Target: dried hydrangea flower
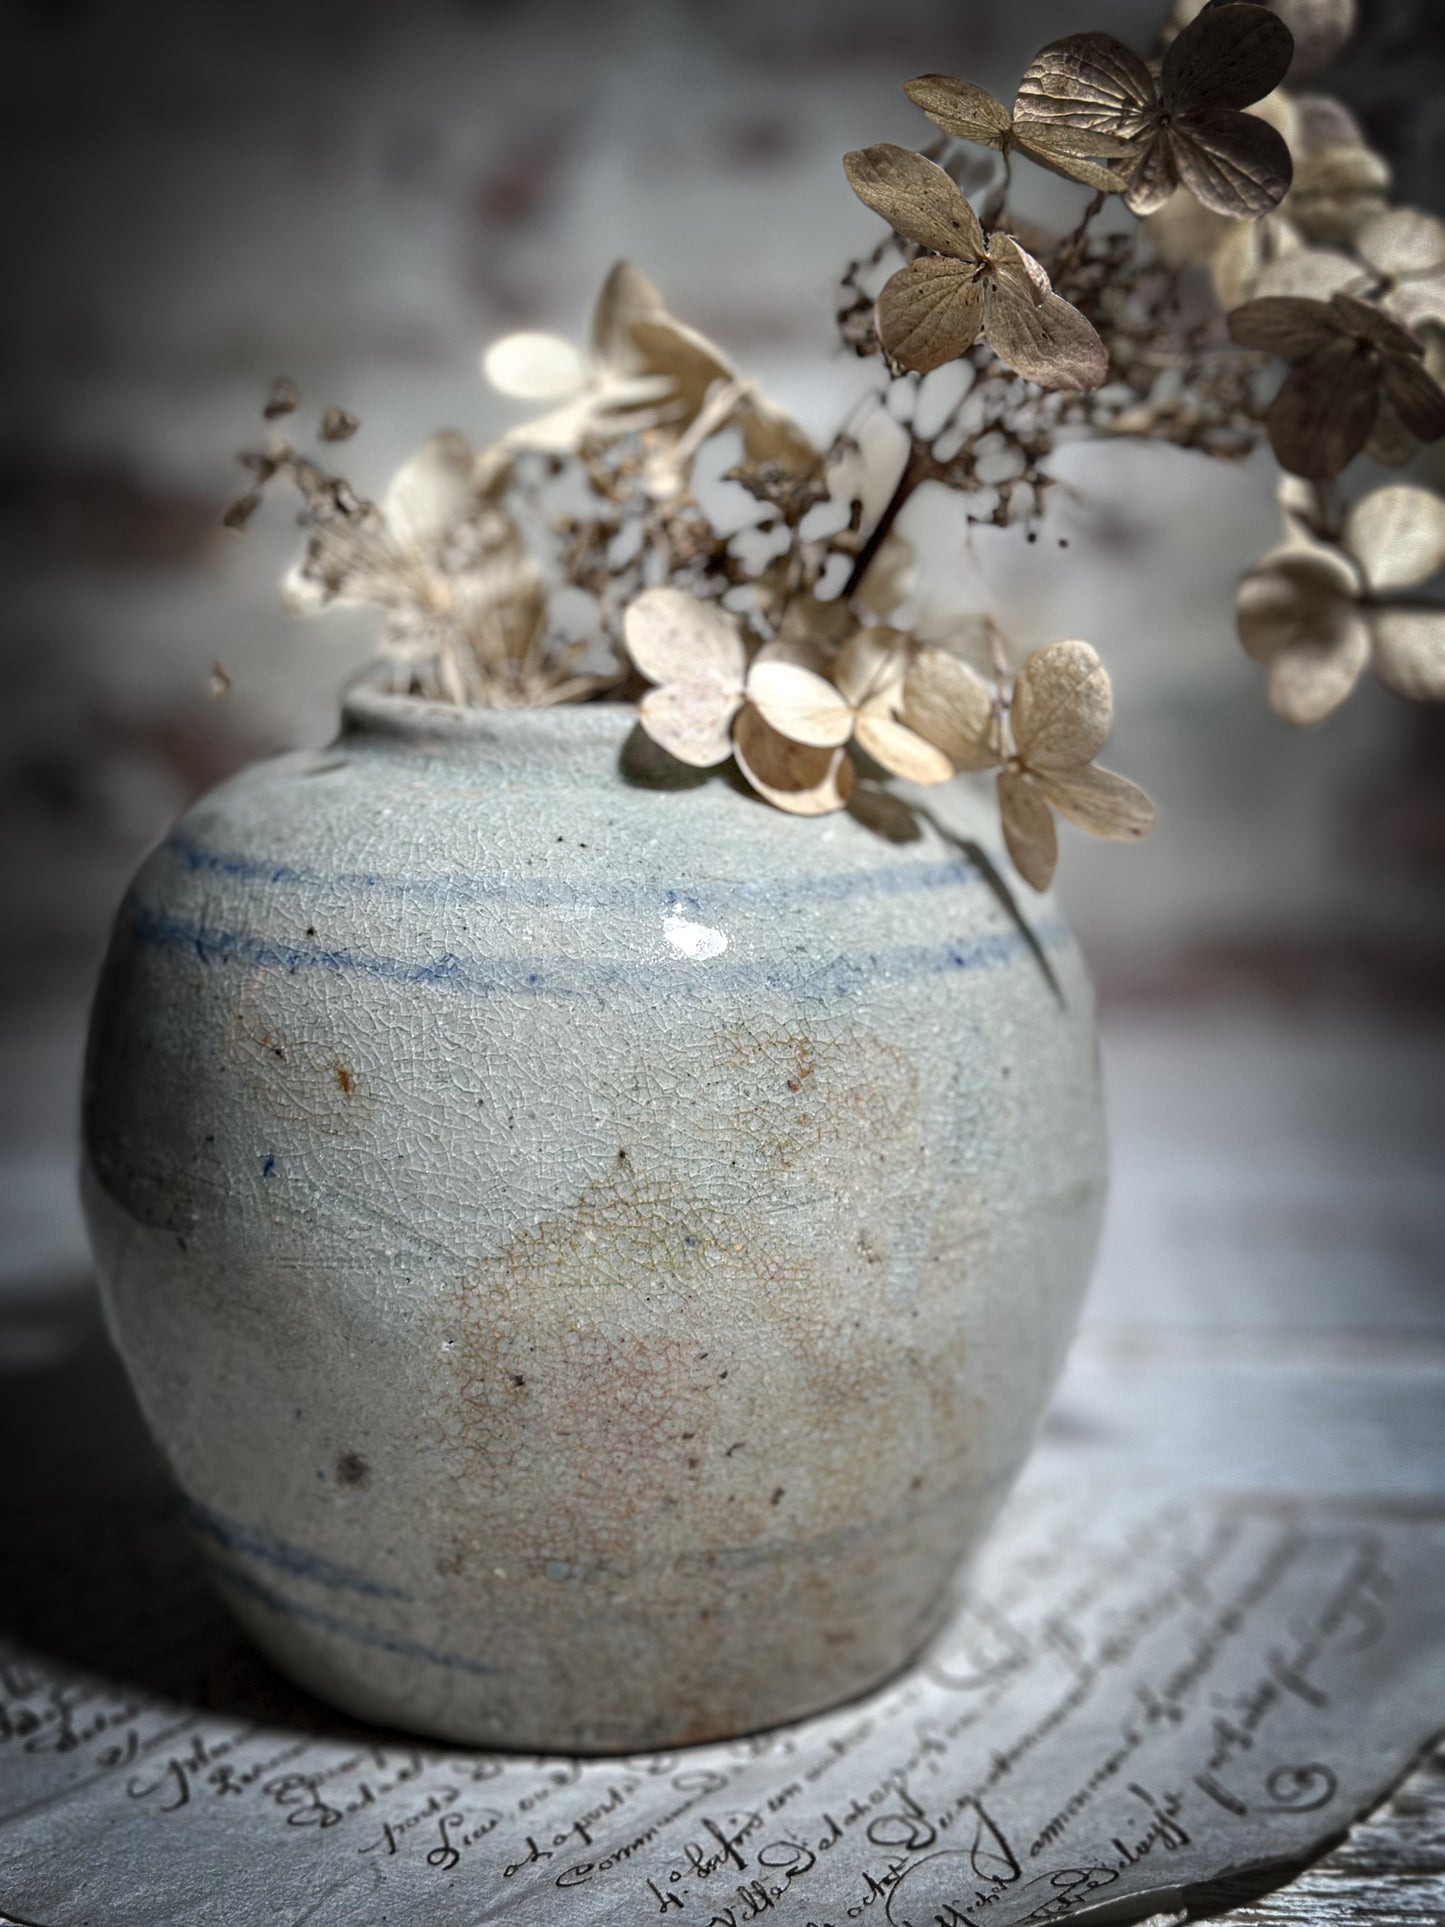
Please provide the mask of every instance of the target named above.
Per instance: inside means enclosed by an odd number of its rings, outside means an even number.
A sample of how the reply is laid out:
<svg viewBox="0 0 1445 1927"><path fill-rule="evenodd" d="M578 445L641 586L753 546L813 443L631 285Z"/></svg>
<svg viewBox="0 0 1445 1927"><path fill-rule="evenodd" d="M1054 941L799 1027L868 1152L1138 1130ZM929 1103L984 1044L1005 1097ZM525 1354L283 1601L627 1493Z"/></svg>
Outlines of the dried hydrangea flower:
<svg viewBox="0 0 1445 1927"><path fill-rule="evenodd" d="M922 650L907 673L903 717L962 769L999 769L998 794L1004 842L1020 875L1036 890L1047 889L1057 863L1057 839L1051 809L1092 833L1113 840L1134 841L1148 833L1157 818L1154 806L1142 788L1093 763L1112 725L1112 688L1101 661L1088 643L1070 640L1045 645L1028 656L1014 681L1010 699L994 695L979 675L947 650Z"/></svg>
<svg viewBox="0 0 1445 1927"><path fill-rule="evenodd" d="M1132 142L1107 131L1080 129L1012 114L1004 104L978 85L941 74L928 74L905 83L904 93L940 128L954 138L989 147L1006 156L1017 152L1063 177L1105 193L1119 191L1124 178L1110 169L1100 157L1132 155Z"/></svg>
<svg viewBox="0 0 1445 1927"><path fill-rule="evenodd" d="M462 435L447 430L433 437L397 472L380 505L366 500L290 448L277 449L273 468L289 473L303 493L308 539L305 555L286 578L283 597L292 614L313 615L335 604L370 605L383 613L380 655L397 689L462 705L537 706L572 700L594 693L606 679L572 672L578 647L553 648L549 640L549 603L539 570L499 501L510 469L495 449L476 454Z"/></svg>
<svg viewBox="0 0 1445 1927"><path fill-rule="evenodd" d="M1015 107L1015 119L1117 136L1130 144L1135 155L1124 190L1126 205L1141 216L1160 208L1180 184L1208 208L1234 219L1256 217L1279 203L1289 187L1292 170L1287 142L1263 120L1241 111L1278 87L1289 67L1294 45L1287 26L1268 8L1241 1L1207 8L1169 44L1157 82L1147 65L1120 41L1100 32L1068 36L1046 47L1023 74Z"/></svg>
<svg viewBox="0 0 1445 1927"><path fill-rule="evenodd" d="M1327 546L1297 528L1291 543L1265 557L1239 584L1236 606L1239 637L1247 653L1269 668L1268 700L1278 715L1298 727L1322 723L1349 696L1366 664L1397 694L1416 700L1445 700L1445 609L1381 600L1388 592L1417 587L1445 567L1445 501L1428 489L1394 484L1367 494L1345 514L1339 546Z"/></svg>
<svg viewBox="0 0 1445 1927"><path fill-rule="evenodd" d="M785 645L764 646L747 677L747 696L766 722L791 741L815 748L841 748L852 741L891 774L925 786L948 781L955 771L947 756L899 719L906 672L914 647L912 639L896 629L859 629L846 640L826 675L822 657Z"/></svg>
<svg viewBox="0 0 1445 1927"><path fill-rule="evenodd" d="M816 455L802 429L741 379L719 347L672 316L655 286L630 263L620 262L611 270L595 304L586 354L561 337L535 333L514 334L491 345L483 356L483 370L493 386L514 398L555 404L544 415L509 432L510 446L557 454L574 453L586 439L663 430L676 438L690 432L712 398L722 395L727 401L713 427L736 421L749 462L774 462L802 474L816 465Z"/></svg>
<svg viewBox="0 0 1445 1927"><path fill-rule="evenodd" d="M822 815L845 807L853 786L855 772L842 749L796 744L777 731L745 697L747 650L740 623L731 613L668 586L646 590L629 605L624 622L625 645L634 664L656 686L644 694L638 716L646 733L671 755L694 767L715 767L733 755L745 779L764 799L793 814Z"/></svg>
<svg viewBox="0 0 1445 1927"><path fill-rule="evenodd" d="M1445 434L1445 391L1425 367L1423 343L1377 306L1339 292L1326 301L1273 295L1252 301L1229 315L1230 334L1238 344L1294 363L1269 411L1268 432L1276 457L1288 471L1309 479L1324 480L1337 475L1369 440L1383 401L1388 401L1406 431L1419 442L1433 442Z"/></svg>
<svg viewBox="0 0 1445 1927"><path fill-rule="evenodd" d="M847 154L844 165L853 191L901 236L930 251L893 274L877 298L876 321L880 342L889 360L913 372L926 373L964 354L981 336L1012 371L1051 389L1091 389L1101 385L1108 371L1107 351L1088 319L1054 292L1044 268L1010 236L999 232L986 237L974 210L946 172L920 154L890 144L881 144Z"/></svg>
<svg viewBox="0 0 1445 1927"><path fill-rule="evenodd" d="M629 605L624 621L625 646L636 668L654 685L640 700L639 717L649 736L671 755L691 766L705 768L723 763L732 752L732 725L744 701L747 653L738 619L714 604L705 603L675 588L659 587L644 592Z"/></svg>

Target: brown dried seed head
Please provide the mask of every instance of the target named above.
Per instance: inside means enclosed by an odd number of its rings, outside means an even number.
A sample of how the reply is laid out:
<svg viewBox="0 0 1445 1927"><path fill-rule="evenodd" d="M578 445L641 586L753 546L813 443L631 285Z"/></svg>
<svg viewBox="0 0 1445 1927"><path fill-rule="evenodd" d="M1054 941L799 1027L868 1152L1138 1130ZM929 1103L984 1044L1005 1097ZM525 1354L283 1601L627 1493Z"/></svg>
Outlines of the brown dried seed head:
<svg viewBox="0 0 1445 1927"><path fill-rule="evenodd" d="M268 399L263 408L264 418L271 420L294 412L300 404L299 390L289 378L279 377L273 382Z"/></svg>
<svg viewBox="0 0 1445 1927"><path fill-rule="evenodd" d="M222 519L223 526L229 529L239 531L244 529L260 504L261 498L259 490L252 490L231 502L224 512Z"/></svg>

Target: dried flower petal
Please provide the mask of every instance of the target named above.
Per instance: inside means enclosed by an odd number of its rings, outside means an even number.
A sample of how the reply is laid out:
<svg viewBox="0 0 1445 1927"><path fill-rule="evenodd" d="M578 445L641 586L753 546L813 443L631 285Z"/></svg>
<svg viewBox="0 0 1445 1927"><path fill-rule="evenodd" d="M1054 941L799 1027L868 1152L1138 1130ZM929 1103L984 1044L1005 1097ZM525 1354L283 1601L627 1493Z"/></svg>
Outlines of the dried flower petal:
<svg viewBox="0 0 1445 1927"><path fill-rule="evenodd" d="M1120 41L1105 33L1080 33L1052 42L1031 62L1020 81L1014 109L1015 117L1033 122L1051 122L1127 137L1139 133L1156 100L1154 79L1145 63Z"/></svg>
<svg viewBox="0 0 1445 1927"><path fill-rule="evenodd" d="M1292 165L1289 149L1279 132L1256 116L1223 108L1171 123L1170 145L1178 179L1205 207L1232 219L1263 216L1283 199L1291 183Z"/></svg>
<svg viewBox="0 0 1445 1927"><path fill-rule="evenodd" d="M1157 133L1142 149L1123 189L1123 198L1130 211L1141 217L1146 217L1162 209L1180 186L1180 174L1172 141Z"/></svg>
<svg viewBox="0 0 1445 1927"><path fill-rule="evenodd" d="M487 379L500 392L518 400L555 401L574 395L587 384L588 370L582 356L566 339L546 333L525 331L508 335L491 344L485 351L482 366Z"/></svg>
<svg viewBox="0 0 1445 1927"><path fill-rule="evenodd" d="M1413 459L1419 447L1417 439L1405 426L1388 397L1382 397L1364 452L1373 460L1386 467L1401 468Z"/></svg>
<svg viewBox="0 0 1445 1927"><path fill-rule="evenodd" d="M382 504L387 524L398 539L423 550L432 550L466 516L474 501L473 479L475 459L468 441L457 431L446 430L432 436L395 474Z"/></svg>
<svg viewBox="0 0 1445 1927"><path fill-rule="evenodd" d="M1260 663L1271 663L1281 652L1300 644L1333 647L1356 619L1354 599L1360 584L1347 561L1329 548L1306 546L1298 539L1288 547L1272 552L1241 579L1235 600L1239 637L1247 653Z"/></svg>
<svg viewBox="0 0 1445 1927"><path fill-rule="evenodd" d="M846 153L843 163L851 186L861 200L886 220L896 233L938 254L969 260L981 257L983 250L983 233L976 215L955 183L943 169L916 152L884 143Z"/></svg>
<svg viewBox="0 0 1445 1927"><path fill-rule="evenodd" d="M788 813L810 816L829 814L846 807L856 781L854 768L844 749L813 748L794 743L771 728L752 704L745 704L736 718L733 735L733 753L744 778L766 800Z"/></svg>
<svg viewBox="0 0 1445 1927"><path fill-rule="evenodd" d="M1346 514L1343 530L1344 544L1360 564L1370 588L1377 593L1416 586L1432 578L1445 564L1445 500L1428 488L1406 485L1379 488L1353 505Z"/></svg>
<svg viewBox="0 0 1445 1927"><path fill-rule="evenodd" d="M1414 610L1401 608L1381 610L1372 622L1373 660L1377 675L1398 694L1414 701L1445 701L1445 614L1438 610Z"/></svg>
<svg viewBox="0 0 1445 1927"><path fill-rule="evenodd" d="M983 322L984 296L975 265L939 255L916 259L892 276L879 294L875 312L879 340L887 359L916 373L928 373L965 353L976 340Z"/></svg>
<svg viewBox="0 0 1445 1927"><path fill-rule="evenodd" d="M693 767L711 768L725 761L732 751L731 726L741 702L741 690L702 675L693 680L674 682L646 691L639 704L639 719L652 740L678 760Z"/></svg>
<svg viewBox="0 0 1445 1927"><path fill-rule="evenodd" d="M957 770L978 771L996 767L1001 759L993 691L974 670L944 648L924 648L917 653L906 674L901 714L909 727L940 750Z"/></svg>
<svg viewBox="0 0 1445 1927"><path fill-rule="evenodd" d="M1113 841L1131 841L1141 839L1155 827L1158 810L1144 789L1117 774L1091 764L1077 769L1038 771L1037 787L1054 809L1091 834Z"/></svg>
<svg viewBox="0 0 1445 1927"><path fill-rule="evenodd" d="M1388 164L1360 141L1354 141L1302 156L1296 151L1294 181L1288 200L1288 214L1301 232L1314 242L1348 246L1364 225L1382 212L1391 177Z"/></svg>
<svg viewBox="0 0 1445 1927"><path fill-rule="evenodd" d="M1359 584L1345 559L1328 550L1292 548L1275 552L1241 580L1235 608L1240 638L1249 655L1270 666L1269 699L1277 714L1298 727L1309 727L1325 719L1349 694L1370 655L1369 631L1353 600Z"/></svg>
<svg viewBox="0 0 1445 1927"><path fill-rule="evenodd" d="M711 680L741 690L747 660L739 624L727 611L668 586L646 590L629 604L624 620L624 637L629 656L643 675L656 684Z"/></svg>
<svg viewBox="0 0 1445 1927"><path fill-rule="evenodd" d="M1177 115L1212 108L1240 109L1253 104L1280 84L1289 70L1295 46L1291 32L1276 12L1246 2L1204 8L1193 22L1171 42L1163 58L1159 86L1160 96Z"/></svg>
<svg viewBox="0 0 1445 1927"><path fill-rule="evenodd" d="M761 652L748 674L746 689L749 701L770 726L795 743L813 747L836 747L846 743L853 733L854 709L841 692L819 672L794 660Z"/></svg>
<svg viewBox="0 0 1445 1927"><path fill-rule="evenodd" d="M1295 359L1331 345L1339 339L1340 329L1335 314L1326 303L1306 298L1272 295L1248 302L1227 317L1231 337L1239 346L1286 359Z"/></svg>
<svg viewBox="0 0 1445 1927"><path fill-rule="evenodd" d="M953 137L998 149L1002 147L1011 129L1012 117L1005 105L982 88L966 81L939 74L928 74L905 83L904 93L941 128Z"/></svg>
<svg viewBox="0 0 1445 1927"><path fill-rule="evenodd" d="M1051 881L1057 864L1057 836L1049 807L1027 776L1014 770L1003 770L997 779L1002 832L1009 856L1022 877L1037 891L1045 890Z"/></svg>
<svg viewBox="0 0 1445 1927"><path fill-rule="evenodd" d="M1419 442L1431 443L1445 436L1445 392L1420 358L1406 355L1386 355L1380 375L1384 390L1404 426Z"/></svg>
<svg viewBox="0 0 1445 1927"><path fill-rule="evenodd" d="M1341 338L1296 366L1287 377L1268 413L1267 424L1271 445L1282 466L1307 479L1324 480L1337 476L1366 443L1378 410L1379 374L1349 338Z"/></svg>
<svg viewBox="0 0 1445 1927"><path fill-rule="evenodd" d="M933 786L949 781L955 773L954 766L942 752L893 716L877 708L868 708L859 713L855 728L855 740L865 753L896 777L923 786Z"/></svg>
<svg viewBox="0 0 1445 1927"><path fill-rule="evenodd" d="M1400 206L1382 212L1362 227L1354 238L1356 248L1364 260L1380 272L1392 276L1434 275L1445 271L1445 222L1435 215L1410 207Z"/></svg>
<svg viewBox="0 0 1445 1927"><path fill-rule="evenodd" d="M1316 726L1336 710L1350 694L1370 656L1370 638L1363 622L1349 624L1332 644L1301 644L1281 652L1269 667L1268 694L1270 705L1282 719L1301 729Z"/></svg>
<svg viewBox="0 0 1445 1927"><path fill-rule="evenodd" d="M1049 644L1030 654L1016 678L1010 713L1012 733L1021 760L1035 772L1074 770L1090 763L1106 740L1112 723L1112 688L1097 653L1085 642L1069 640Z"/></svg>
<svg viewBox="0 0 1445 1927"><path fill-rule="evenodd" d="M1017 373L1051 390L1087 390L1099 387L1108 374L1108 352L1096 330L1083 314L1052 291L1041 265L1009 236L995 235L988 246L995 277L986 292L985 339L1003 361Z"/></svg>

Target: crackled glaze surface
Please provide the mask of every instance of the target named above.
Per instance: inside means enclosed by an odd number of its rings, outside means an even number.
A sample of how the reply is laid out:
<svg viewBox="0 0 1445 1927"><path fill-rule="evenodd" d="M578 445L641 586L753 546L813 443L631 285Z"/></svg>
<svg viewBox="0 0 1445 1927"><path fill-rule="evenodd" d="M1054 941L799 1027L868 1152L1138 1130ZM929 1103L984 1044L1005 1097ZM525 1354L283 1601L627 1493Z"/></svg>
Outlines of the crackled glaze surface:
<svg viewBox="0 0 1445 1927"><path fill-rule="evenodd" d="M206 1555L237 1614L280 1666L325 1696L371 1719L474 1742L589 1751L678 1744L790 1719L868 1688L915 1653L943 1611L950 1576L1016 1473L1062 1358L1093 1251L1105 1166L1090 997L1076 953L1047 899L1010 914L965 845L993 842L992 811L954 784L908 841L847 816L807 823L769 811L719 778L672 790L624 779L618 762L633 719L620 705L464 717L361 693L337 745L256 767L197 804L145 864L121 910L94 1012L86 1107L86 1201L112 1329Z"/></svg>

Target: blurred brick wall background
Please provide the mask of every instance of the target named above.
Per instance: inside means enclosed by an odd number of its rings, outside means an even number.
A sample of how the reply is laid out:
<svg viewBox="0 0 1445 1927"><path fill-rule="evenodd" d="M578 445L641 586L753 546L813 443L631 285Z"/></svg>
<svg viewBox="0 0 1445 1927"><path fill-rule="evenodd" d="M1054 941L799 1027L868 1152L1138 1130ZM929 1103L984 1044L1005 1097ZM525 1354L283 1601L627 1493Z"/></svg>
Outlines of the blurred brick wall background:
<svg viewBox="0 0 1445 1927"><path fill-rule="evenodd" d="M832 355L830 294L838 267L877 233L844 185L838 157L874 139L921 142L926 128L898 90L909 74L941 67L1010 92L1019 67L1049 37L1098 25L1148 48L1160 13L1153 0L826 0L512 5L459 0L147 4L73 0L6 8L0 127L8 164L0 530L5 566L5 701L0 706L0 911L8 933L3 991L81 1002L115 901L138 854L195 792L259 753L327 737L340 682L367 654L364 620L295 625L278 610L276 584L295 537L278 503L242 541L217 526L266 383L285 370L313 402L342 401L364 420L349 466L373 490L425 432L450 423L482 439L509 419L475 372L479 346L518 324L580 329L594 288L614 257L628 253L821 435L832 428L857 371ZM1411 712L1371 685L1321 733L1299 737L1274 721L1231 627L1233 580L1273 538L1270 464L1229 469L1169 451L1125 448L1071 455L1054 528L1034 549L991 530L941 536L934 562L986 599L1022 646L1067 633L1089 636L1115 671L1121 714L1110 760L1151 786L1164 811L1157 837L1132 854L1070 840L1063 867L1068 902L1110 985L1140 993L1217 967L1222 952L1279 965L1306 989L1364 957L1406 959L1439 938L1445 839L1441 717ZM1405 197L1438 202L1445 62L1431 0L1363 0L1367 26L1336 84L1394 160ZM213 659L235 680L228 702L208 696ZM1040 210L1069 190L1040 182Z"/></svg>

